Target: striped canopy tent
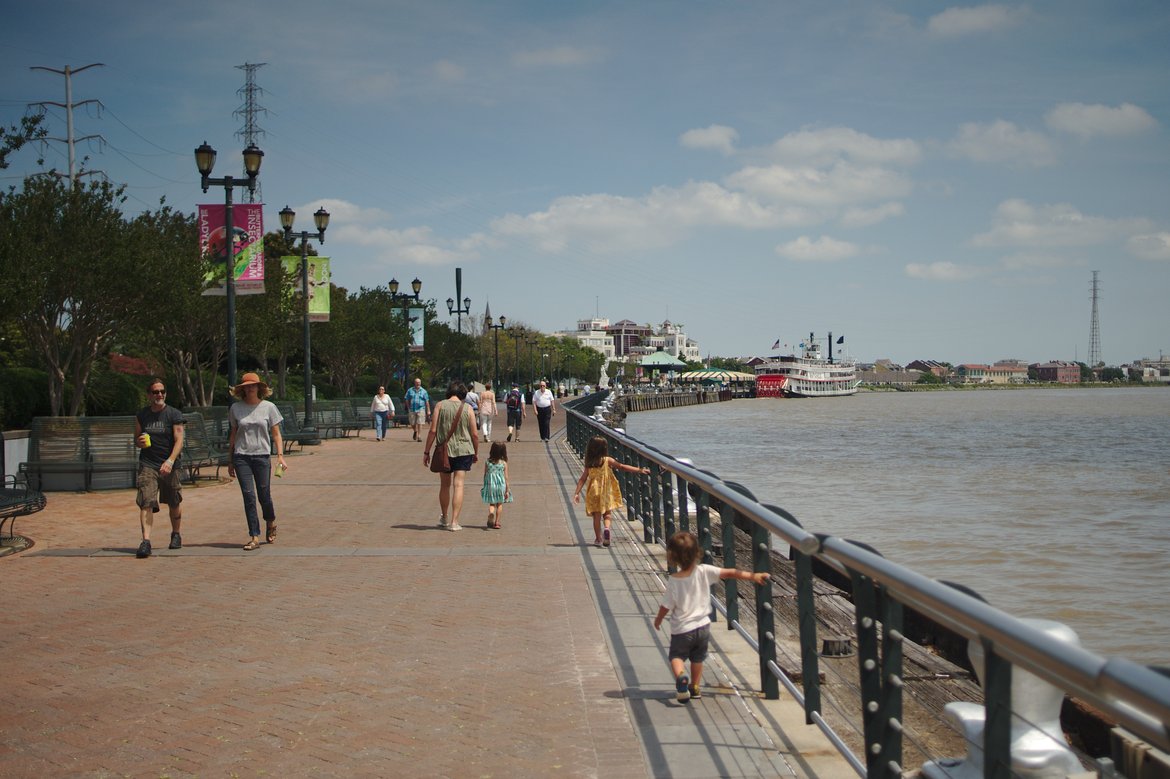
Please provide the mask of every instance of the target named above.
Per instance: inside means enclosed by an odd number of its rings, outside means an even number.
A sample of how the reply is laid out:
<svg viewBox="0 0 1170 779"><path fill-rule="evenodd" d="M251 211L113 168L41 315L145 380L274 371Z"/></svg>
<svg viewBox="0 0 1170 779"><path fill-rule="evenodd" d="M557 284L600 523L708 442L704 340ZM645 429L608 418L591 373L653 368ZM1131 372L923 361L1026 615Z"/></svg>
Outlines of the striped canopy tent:
<svg viewBox="0 0 1170 779"><path fill-rule="evenodd" d="M707 369L687 372L680 375L677 380L681 382L711 384L731 384L755 382L756 378L755 374L715 369Z"/></svg>

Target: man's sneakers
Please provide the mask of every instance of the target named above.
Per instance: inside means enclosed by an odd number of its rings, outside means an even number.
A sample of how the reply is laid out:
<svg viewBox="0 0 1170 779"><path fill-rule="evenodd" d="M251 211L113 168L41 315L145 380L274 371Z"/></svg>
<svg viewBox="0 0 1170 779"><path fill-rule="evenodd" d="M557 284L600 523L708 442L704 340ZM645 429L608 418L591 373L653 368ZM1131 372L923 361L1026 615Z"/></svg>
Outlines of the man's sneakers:
<svg viewBox="0 0 1170 779"><path fill-rule="evenodd" d="M172 532L170 538L169 549L174 550L182 548L182 540L179 532Z"/></svg>
<svg viewBox="0 0 1170 779"><path fill-rule="evenodd" d="M148 540L143 540L136 551L136 558L141 559L151 556L152 552L151 542Z"/></svg>
<svg viewBox="0 0 1170 779"><path fill-rule="evenodd" d="M690 698L693 700L702 698L701 688L696 684L689 685Z"/></svg>
<svg viewBox="0 0 1170 779"><path fill-rule="evenodd" d="M513 434L509 433L506 439L507 442L511 442L512 440L512 435Z"/></svg>
<svg viewBox="0 0 1170 779"><path fill-rule="evenodd" d="M438 523L438 527L444 530L448 528L448 520L446 514L441 515Z"/></svg>
<svg viewBox="0 0 1170 779"><path fill-rule="evenodd" d="M681 703L687 703L692 697L687 674L683 673L677 677L676 682L677 700Z"/></svg>

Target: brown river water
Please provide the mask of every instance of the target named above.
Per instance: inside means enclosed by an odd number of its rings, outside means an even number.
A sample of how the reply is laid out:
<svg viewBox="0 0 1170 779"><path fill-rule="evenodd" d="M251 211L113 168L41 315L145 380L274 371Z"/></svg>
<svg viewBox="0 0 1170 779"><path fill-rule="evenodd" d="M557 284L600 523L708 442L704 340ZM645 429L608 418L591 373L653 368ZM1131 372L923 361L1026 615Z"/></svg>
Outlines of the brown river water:
<svg viewBox="0 0 1170 779"><path fill-rule="evenodd" d="M862 392L852 397L817 399L756 399L629 414L627 434L748 487L759 501L785 507L808 529L867 543L892 560L934 578L958 582L977 591L992 604L1017 616L1054 619L1071 625L1087 648L1102 655L1119 655L1143 663L1170 666L1170 388L1038 389L922 392Z"/></svg>

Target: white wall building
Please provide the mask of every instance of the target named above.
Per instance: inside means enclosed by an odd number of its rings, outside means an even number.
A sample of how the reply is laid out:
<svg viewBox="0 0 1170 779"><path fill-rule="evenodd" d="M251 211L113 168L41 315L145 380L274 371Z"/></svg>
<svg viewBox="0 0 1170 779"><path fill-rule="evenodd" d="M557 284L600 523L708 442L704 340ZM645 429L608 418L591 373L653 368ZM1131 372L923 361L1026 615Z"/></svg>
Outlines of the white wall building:
<svg viewBox="0 0 1170 779"><path fill-rule="evenodd" d="M607 331L609 320L602 318L592 318L578 321L576 331L562 331L555 334L560 337L572 337L577 339L582 346L594 349L603 355L608 362L615 358L615 347L613 338Z"/></svg>

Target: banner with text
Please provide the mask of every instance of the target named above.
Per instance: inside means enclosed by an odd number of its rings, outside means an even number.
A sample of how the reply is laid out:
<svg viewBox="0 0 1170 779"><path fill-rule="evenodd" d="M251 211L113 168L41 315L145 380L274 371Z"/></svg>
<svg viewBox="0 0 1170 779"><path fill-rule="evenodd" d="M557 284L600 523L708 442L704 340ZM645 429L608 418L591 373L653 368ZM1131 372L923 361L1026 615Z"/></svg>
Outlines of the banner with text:
<svg viewBox="0 0 1170 779"><path fill-rule="evenodd" d="M330 257L310 256L307 261L308 280L309 322L327 322L330 318L330 284L331 278ZM298 297L304 293L304 278L301 272L301 258L297 256L281 256L281 261L286 279Z"/></svg>
<svg viewBox="0 0 1170 779"><path fill-rule="evenodd" d="M406 309L410 334L410 339L409 349L413 352L419 352L424 351L424 339L425 309L420 307ZM404 309L396 309L395 316L402 316Z"/></svg>
<svg viewBox="0 0 1170 779"><path fill-rule="evenodd" d="M232 207L233 225L231 241L236 295L264 293L264 277L263 204L237 204ZM198 205L198 233L201 252L222 263L228 243L225 221L225 205ZM226 280L222 270L215 270L207 279L208 284L203 295L226 295Z"/></svg>

